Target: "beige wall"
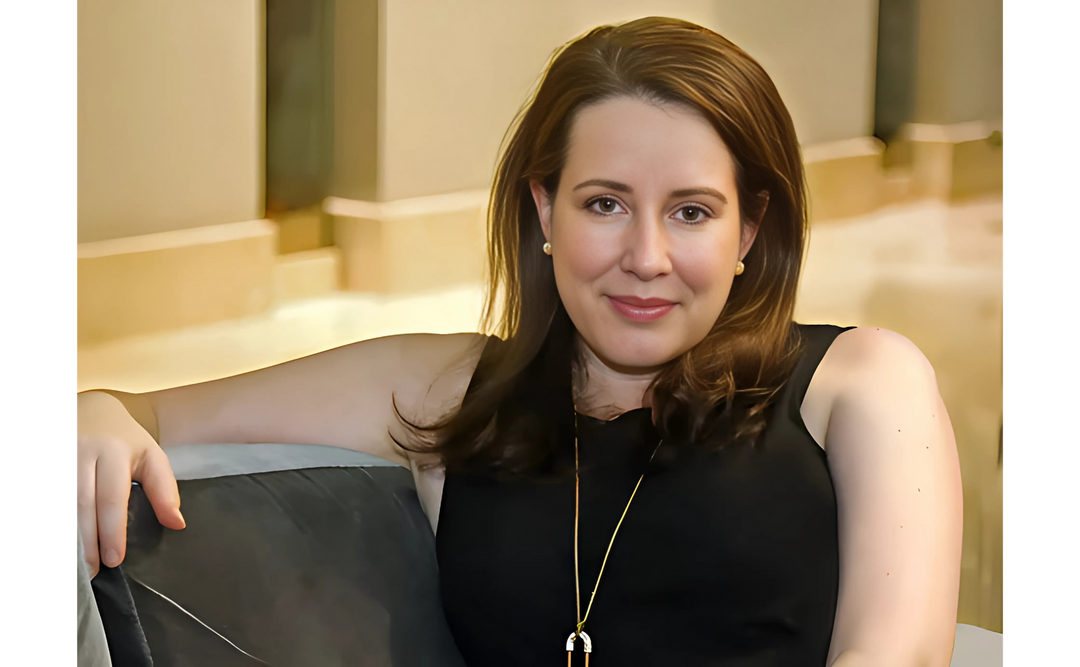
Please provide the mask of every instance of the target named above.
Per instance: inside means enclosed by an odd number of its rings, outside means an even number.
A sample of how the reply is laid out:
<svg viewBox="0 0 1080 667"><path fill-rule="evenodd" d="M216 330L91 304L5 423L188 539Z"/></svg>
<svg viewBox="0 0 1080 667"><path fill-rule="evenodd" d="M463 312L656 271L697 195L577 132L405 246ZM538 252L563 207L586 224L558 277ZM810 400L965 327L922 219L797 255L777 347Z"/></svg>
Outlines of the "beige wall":
<svg viewBox="0 0 1080 667"><path fill-rule="evenodd" d="M589 0L553 0L543 3L478 0L439 4L423 0L372 0L366 3L342 3L342 9L363 5L363 21L377 21L378 28L365 34L378 37L376 83L361 86L379 101L377 110L357 101L358 112L341 115L351 128L372 125L363 119L377 114L375 141L356 139L354 149L368 151L375 142L377 159L365 167L365 156L345 156L362 187L342 189L382 201L487 187L503 134L555 48L594 26L654 14L674 16L701 23L733 39L760 60L773 77L792 112L802 143L813 144L869 135L872 123L876 3L871 0ZM84 242L260 218L263 214L264 0L192 0L182 3L152 3L135 0L98 0L79 4L78 240Z"/></svg>
<svg viewBox="0 0 1080 667"><path fill-rule="evenodd" d="M951 124L980 120L997 120L1002 118L1003 64L1003 9L1001 0L918 0L918 53L916 69L915 114L912 122L930 124Z"/></svg>
<svg viewBox="0 0 1080 667"><path fill-rule="evenodd" d="M85 242L261 218L263 213L264 0L185 0L181 2L151 2L144 0L81 0L78 11L78 242Z"/></svg>
<svg viewBox="0 0 1080 667"><path fill-rule="evenodd" d="M812 144L869 135L872 131L877 2L873 0L725 0L550 0L544 3L489 0L437 3L424 0L383 0L380 6L381 41L378 200L382 201L487 187L503 134L555 48L597 25L657 14L692 20L725 35L757 58L772 76L791 111L802 143Z"/></svg>
<svg viewBox="0 0 1080 667"><path fill-rule="evenodd" d="M721 0L715 3L714 22L708 26L732 40L758 60L773 79L793 118L802 145L812 145L872 135L877 41L877 0Z"/></svg>

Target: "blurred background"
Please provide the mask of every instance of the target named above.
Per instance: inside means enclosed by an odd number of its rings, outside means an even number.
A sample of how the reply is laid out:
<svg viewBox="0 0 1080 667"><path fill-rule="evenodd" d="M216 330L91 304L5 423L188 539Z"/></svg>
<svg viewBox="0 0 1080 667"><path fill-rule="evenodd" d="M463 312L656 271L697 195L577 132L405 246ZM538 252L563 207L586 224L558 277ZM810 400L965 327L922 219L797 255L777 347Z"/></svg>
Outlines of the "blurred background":
<svg viewBox="0 0 1080 667"><path fill-rule="evenodd" d="M598 25L658 14L686 19L716 30L749 52L769 71L792 114L803 148L812 202L811 242L798 304L798 321L889 327L912 339L932 361L956 432L964 481L965 531L959 621L1002 632L1002 0L455 0L189 0L169 3L140 0L81 0L78 13L78 390L104 387L141 392L237 374L363 339L396 333L476 331L480 313L487 192L502 136L556 47Z"/></svg>

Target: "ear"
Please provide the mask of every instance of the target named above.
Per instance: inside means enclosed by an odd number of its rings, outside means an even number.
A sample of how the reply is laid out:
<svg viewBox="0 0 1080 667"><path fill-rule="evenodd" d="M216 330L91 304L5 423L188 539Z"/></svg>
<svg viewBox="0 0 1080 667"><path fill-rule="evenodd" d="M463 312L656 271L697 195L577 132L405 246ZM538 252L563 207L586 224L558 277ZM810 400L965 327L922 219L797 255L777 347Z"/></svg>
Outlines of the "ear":
<svg viewBox="0 0 1080 667"><path fill-rule="evenodd" d="M757 195L758 199L759 212L754 218L743 222L741 231L740 250L740 260L744 258L751 248L759 230L768 207L769 199L769 195L768 191L762 191Z"/></svg>
<svg viewBox="0 0 1080 667"><path fill-rule="evenodd" d="M543 234L546 241L551 242L551 215L552 201L548 194L540 182L532 179L529 183L531 192L536 206Z"/></svg>

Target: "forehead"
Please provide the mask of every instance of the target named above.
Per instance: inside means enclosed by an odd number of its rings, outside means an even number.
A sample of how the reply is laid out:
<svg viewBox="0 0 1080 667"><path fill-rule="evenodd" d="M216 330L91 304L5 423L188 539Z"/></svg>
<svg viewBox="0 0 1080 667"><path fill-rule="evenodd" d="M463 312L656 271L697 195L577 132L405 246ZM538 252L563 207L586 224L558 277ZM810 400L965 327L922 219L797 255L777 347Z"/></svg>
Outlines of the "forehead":
<svg viewBox="0 0 1080 667"><path fill-rule="evenodd" d="M570 131L564 175L573 178L606 178L630 183L687 186L693 180L694 184L734 190L734 161L728 148L711 124L698 111L679 105L653 103L626 97L619 97L587 106L577 114Z"/></svg>

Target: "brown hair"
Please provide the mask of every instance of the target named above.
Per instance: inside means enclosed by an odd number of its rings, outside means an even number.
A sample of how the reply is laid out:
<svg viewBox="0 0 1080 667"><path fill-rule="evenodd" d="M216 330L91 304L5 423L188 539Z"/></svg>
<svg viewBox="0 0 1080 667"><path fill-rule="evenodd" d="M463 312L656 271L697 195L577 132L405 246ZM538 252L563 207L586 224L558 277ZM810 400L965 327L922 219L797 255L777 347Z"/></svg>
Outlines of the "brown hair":
<svg viewBox="0 0 1080 667"><path fill-rule="evenodd" d="M707 336L690 351L668 363L653 382L652 400L657 427L667 442L686 444L752 442L764 428L766 409L791 372L798 346L791 325L804 246L806 222L804 172L793 124L771 80L757 62L721 35L688 22L663 18L646 18L619 25L596 28L555 53L534 95L509 129L494 181L489 215L488 294L483 327L506 341L492 340L483 354L459 412L439 426L435 447L449 471L480 468L503 473L525 473L556 462L573 429L572 368L575 362L575 330L558 297L551 260L540 250L544 240L529 186L531 179L541 182L552 197L557 189L574 117L586 106L619 96L661 104L677 104L701 113L714 127L734 157L738 200L746 223L761 220L759 232L721 314Z"/></svg>

